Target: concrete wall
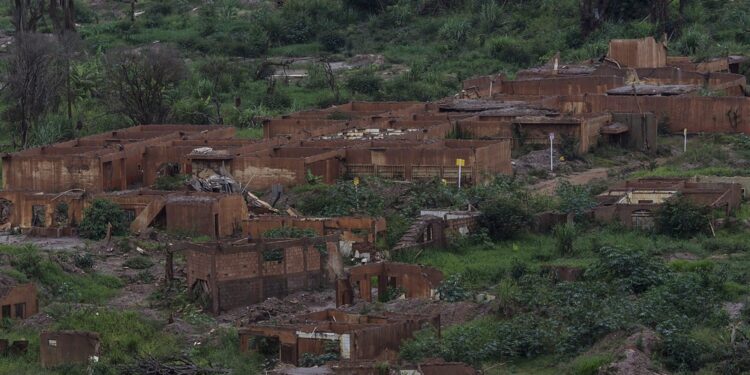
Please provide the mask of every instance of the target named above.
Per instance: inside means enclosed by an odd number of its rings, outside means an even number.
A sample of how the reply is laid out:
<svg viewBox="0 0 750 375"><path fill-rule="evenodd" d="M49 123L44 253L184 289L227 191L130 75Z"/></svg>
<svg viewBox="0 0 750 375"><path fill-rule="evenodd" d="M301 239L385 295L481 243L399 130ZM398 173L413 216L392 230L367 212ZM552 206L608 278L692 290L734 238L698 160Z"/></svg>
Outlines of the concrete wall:
<svg viewBox="0 0 750 375"><path fill-rule="evenodd" d="M609 51L607 57L614 60L622 66L631 68L654 67L661 67L666 66L667 56L666 48L664 44L655 41L654 37L647 37L642 39L619 39L611 40L609 46Z"/></svg>
<svg viewBox="0 0 750 375"><path fill-rule="evenodd" d="M25 284L18 284L12 287L4 296L0 298L0 318L25 319L39 312L39 309L37 295L37 289L33 283L29 283ZM21 309L23 310L21 315L17 315L17 309ZM10 316L5 314L9 308L10 312Z"/></svg>
<svg viewBox="0 0 750 375"><path fill-rule="evenodd" d="M603 112L627 112L634 113L651 112L655 114L660 121L666 121L671 132L678 133L686 128L691 133L741 133L750 134L750 98L744 97L693 97L674 96L662 97L657 96L641 97L611 96L603 95L585 95L576 97L561 97L553 100L565 111L598 113Z"/></svg>
<svg viewBox="0 0 750 375"><path fill-rule="evenodd" d="M224 249L193 244L188 244L185 252L187 265L186 269L188 286L193 287L198 279L207 282L211 291L213 302L212 309L216 314L221 310L258 303L269 297L282 297L294 291L319 287L325 284L326 274L324 267L325 257L319 248L321 245L326 252L337 252L337 239L333 236L308 239L262 242L228 247ZM264 257L264 253L281 255L280 259Z"/></svg>
<svg viewBox="0 0 750 375"><path fill-rule="evenodd" d="M98 333L86 332L66 331L56 332L49 332L45 331L40 334L40 361L43 368L50 368L64 365L75 364L85 364L89 363L91 356L99 356L100 342Z"/></svg>

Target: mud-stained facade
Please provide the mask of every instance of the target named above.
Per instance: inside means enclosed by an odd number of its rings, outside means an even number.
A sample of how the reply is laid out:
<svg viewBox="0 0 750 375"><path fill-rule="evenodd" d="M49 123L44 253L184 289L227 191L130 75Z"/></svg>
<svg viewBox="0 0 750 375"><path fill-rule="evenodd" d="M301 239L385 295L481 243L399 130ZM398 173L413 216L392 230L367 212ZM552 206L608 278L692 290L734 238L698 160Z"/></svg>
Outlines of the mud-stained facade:
<svg viewBox="0 0 750 375"><path fill-rule="evenodd" d="M597 197L599 204L593 211L594 217L598 220L606 222L618 222L627 227L643 229L652 229L655 224L655 215L663 203L681 196L694 204L717 210L723 210L727 215L739 208L742 200L742 186L737 183L703 183L691 182L686 179L638 179L624 182L614 186Z"/></svg>
<svg viewBox="0 0 750 375"><path fill-rule="evenodd" d="M240 344L242 352L255 351L269 351L267 347L261 347L261 343L272 342L274 351L282 363L297 365L304 356L316 356L335 351L342 361L374 360L385 361L396 359L401 343L405 340L413 337L414 332L429 327L433 328L440 334L440 316L406 315L385 312L375 315L352 314L337 310L325 310L318 312L297 316L285 322L274 324L255 324L239 330Z"/></svg>
<svg viewBox="0 0 750 375"><path fill-rule="evenodd" d="M390 297L399 298L402 294L404 298L435 298L438 293L438 288L443 279L442 272L434 268L410 264L382 262L353 267L349 269L346 276L337 280L336 285L336 300L337 306L350 305L359 300L374 302L388 294L398 294Z"/></svg>
<svg viewBox="0 0 750 375"><path fill-rule="evenodd" d="M100 351L100 338L98 333L91 332L71 331L61 331L57 332L43 331L40 335L40 361L43 368L52 368L66 365L85 364L96 362Z"/></svg>
<svg viewBox="0 0 750 375"><path fill-rule="evenodd" d="M8 276L0 274L0 319L25 319L39 312L39 310L36 286L32 283L20 283Z"/></svg>
<svg viewBox="0 0 750 375"><path fill-rule="evenodd" d="M198 244L185 243L179 246L185 255L188 288L205 302L205 306L215 313L260 302L270 297L283 297L297 290L314 289L329 284L333 279L330 273L328 263L329 253L338 253L338 236L325 236L321 237L284 240L249 242L245 241Z"/></svg>

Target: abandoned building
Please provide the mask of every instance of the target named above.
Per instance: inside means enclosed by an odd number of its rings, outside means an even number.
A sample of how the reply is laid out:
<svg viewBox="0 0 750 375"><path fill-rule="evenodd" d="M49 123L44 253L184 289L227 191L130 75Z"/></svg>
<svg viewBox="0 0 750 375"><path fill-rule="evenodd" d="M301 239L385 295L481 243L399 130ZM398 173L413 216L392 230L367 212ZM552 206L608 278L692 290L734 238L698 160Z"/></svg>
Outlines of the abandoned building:
<svg viewBox="0 0 750 375"><path fill-rule="evenodd" d="M596 197L599 203L594 209L593 214L596 219L605 222L617 221L629 228L650 229L654 227L655 215L661 205L666 201L681 196L695 204L723 211L728 214L738 209L742 200L742 186L735 183L702 183L690 182L685 179L641 179L622 182Z"/></svg>
<svg viewBox="0 0 750 375"><path fill-rule="evenodd" d="M20 283L9 276L0 273L0 319L25 319L30 316L35 314L39 311L36 286L32 283Z"/></svg>
<svg viewBox="0 0 750 375"><path fill-rule="evenodd" d="M438 288L443 279L443 274L435 268L403 263L381 262L352 267L348 270L346 276L337 280L336 285L336 300L337 306L350 305L359 299L370 302L378 301L389 294L394 293L402 295L406 298L435 298L438 293Z"/></svg>
<svg viewBox="0 0 750 375"><path fill-rule="evenodd" d="M239 329L240 345L242 352L254 351L269 355L276 355L282 363L297 365L304 356L318 356L333 352L343 361L375 360L384 361L396 359L402 341L411 338L414 332L431 326L440 335L440 316L406 315L384 312L377 315L368 315L352 314L337 310L325 310L304 315L298 315L288 321L277 323L256 324Z"/></svg>
<svg viewBox="0 0 750 375"><path fill-rule="evenodd" d="M477 211L467 210L428 209L426 210L421 210L420 215L412 224L397 243L392 250L395 252L416 249L421 249L430 247L435 248L445 248L448 244L449 238L455 238L467 235L474 231L478 225L477 220L481 213Z"/></svg>
<svg viewBox="0 0 750 375"><path fill-rule="evenodd" d="M250 242L246 240L234 242L215 242L203 244L183 243L180 248L185 254L186 262L187 284L190 292L215 314L237 307L258 303L270 297L283 297L297 290L312 289L333 283L335 270L328 264L330 253L338 253L338 235L320 237L282 240Z"/></svg>
<svg viewBox="0 0 750 375"><path fill-rule="evenodd" d="M100 349L100 341L99 334L91 332L69 331L60 331L56 332L44 331L40 335L39 348L40 346L40 361L43 368L52 368L66 365L83 364L91 363L99 355Z"/></svg>
<svg viewBox="0 0 750 375"><path fill-rule="evenodd" d="M458 362L445 362L441 360L433 359L429 359L419 363L408 363L386 362L370 360L356 361L343 361L329 362L322 366L311 368L288 368L282 367L274 370L269 374L278 375L379 375L383 374L424 375L475 375L480 373L477 370L466 364Z"/></svg>
<svg viewBox="0 0 750 375"><path fill-rule="evenodd" d="M258 239L264 237L267 232L282 228L310 229L320 236L340 234L339 245L339 251L343 257L348 257L358 250L365 251L372 247L378 239L385 235L386 227L386 220L381 217L339 217L329 218L301 217L270 215L251 216L246 222L246 228L244 232L249 234L250 238Z"/></svg>

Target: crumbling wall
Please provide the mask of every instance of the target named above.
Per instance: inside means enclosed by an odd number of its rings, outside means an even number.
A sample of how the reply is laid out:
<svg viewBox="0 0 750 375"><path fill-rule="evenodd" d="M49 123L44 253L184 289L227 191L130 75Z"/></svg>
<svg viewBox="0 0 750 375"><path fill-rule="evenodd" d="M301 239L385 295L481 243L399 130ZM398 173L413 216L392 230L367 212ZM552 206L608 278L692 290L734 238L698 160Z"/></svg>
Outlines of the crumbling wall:
<svg viewBox="0 0 750 375"><path fill-rule="evenodd" d="M567 110L589 112L621 112L638 113L651 112L674 133L678 133L685 129L692 133L741 133L750 134L750 98L742 97L717 97L675 96L661 97L657 96L639 97L595 95L586 95L577 97L561 97L556 101L562 110Z"/></svg>
<svg viewBox="0 0 750 375"><path fill-rule="evenodd" d="M652 37L647 37L640 39L615 39L610 41L607 57L617 62L621 67L640 68L645 68L662 67L666 66L667 58L666 46L662 43L658 42Z"/></svg>
<svg viewBox="0 0 750 375"><path fill-rule="evenodd" d="M4 318L17 319L25 319L33 315L37 314L39 310L36 286L32 283L19 284L4 286L0 285L0 319Z"/></svg>
<svg viewBox="0 0 750 375"><path fill-rule="evenodd" d="M45 331L40 334L40 361L43 368L50 368L64 365L79 364L86 364L90 362L92 358L99 355L100 345L100 339L98 333L89 332L67 331L53 332Z"/></svg>
<svg viewBox="0 0 750 375"><path fill-rule="evenodd" d="M353 304L351 291L356 289L360 298L369 302L373 302L372 288L376 287L378 296L383 296L389 289L397 289L402 291L406 298L431 298L435 296L437 289L443 278L443 273L434 268L400 263L382 262L353 267L349 271L348 278L336 283L337 306ZM372 285L372 279L377 279L377 285Z"/></svg>
<svg viewBox="0 0 750 375"><path fill-rule="evenodd" d="M204 235L214 238L230 237L242 233L242 223L247 216L247 206L241 195L237 194L228 195L216 194L181 194L168 197L165 207L166 211L166 226L169 231L185 232L198 235Z"/></svg>
<svg viewBox="0 0 750 375"><path fill-rule="evenodd" d="M189 287L193 287L199 279L208 284L212 300L212 309L216 314L220 311L260 302L269 297L282 297L294 291L319 287L324 284L327 277L324 265L326 254L338 251L335 235L318 238L262 242L218 248L214 245L186 244L187 282Z"/></svg>
<svg viewBox="0 0 750 375"><path fill-rule="evenodd" d="M82 194L73 192L66 194L40 194L31 192L13 191L1 191L0 198L4 203L3 209L7 216L0 225L6 229L19 228L23 231L27 231L33 228L49 228L58 231L62 234L71 234L71 228L81 221L85 202Z"/></svg>

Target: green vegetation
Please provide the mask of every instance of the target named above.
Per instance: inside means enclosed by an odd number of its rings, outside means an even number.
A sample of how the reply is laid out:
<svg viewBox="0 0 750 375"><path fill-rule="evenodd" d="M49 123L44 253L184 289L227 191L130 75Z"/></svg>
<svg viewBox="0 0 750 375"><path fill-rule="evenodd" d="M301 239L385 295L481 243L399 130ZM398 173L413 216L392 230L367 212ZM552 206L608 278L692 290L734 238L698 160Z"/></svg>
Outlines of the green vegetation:
<svg viewBox="0 0 750 375"><path fill-rule="evenodd" d="M317 233L313 229L307 228L285 227L281 227L268 230L262 234L262 237L267 238L293 238L312 237L316 237Z"/></svg>
<svg viewBox="0 0 750 375"><path fill-rule="evenodd" d="M512 78L517 70L545 62L559 50L565 63L602 57L610 39L670 35L670 53L689 55L699 60L714 56L748 53L749 42L743 21L750 17L746 0L731 2L709 0L672 2L662 7L641 1L593 5L593 1L563 1L499 2L491 0L408 0L369 2L346 0L289 0L278 6L274 1L248 2L229 0L207 3L197 0L143 0L136 2L133 15L127 1L104 5L84 0L75 3L75 29L81 42L62 39L57 42L31 36L17 46L36 45L26 54L43 54L51 64L39 65L44 73L58 64L70 64L70 92L60 77L46 74L32 92L23 92L24 80L11 81L2 105L7 136L14 147L28 147L144 122L165 123L227 124L237 126L242 137L258 138L261 117L307 108L327 106L352 100L433 100L456 93L462 80L474 75L503 73ZM50 19L54 16L43 13L43 21L31 27L32 32L42 33L70 31L71 25L63 29ZM354 69L336 71L329 75L326 64L352 59ZM0 18L0 28L9 35L17 34L10 16ZM284 69L299 69L308 73L299 80L283 78ZM146 90L120 90L135 82L153 82ZM7 72L35 71L28 66L12 64L2 67ZM564 142L566 158L577 158L573 140ZM307 57L309 62L292 65L282 61L290 57ZM3 15L12 14L12 2L0 6ZM29 111L20 110L20 99L25 97ZM123 72L132 73L129 81L120 79Z"/></svg>
<svg viewBox="0 0 750 375"><path fill-rule="evenodd" d="M126 233L129 223L126 223L125 213L120 206L110 201L102 199L95 199L84 211L82 220L78 227L81 237L97 240L103 239L107 236L108 232L112 235L122 235ZM108 229L111 224L111 230Z"/></svg>
<svg viewBox="0 0 750 375"><path fill-rule="evenodd" d="M146 256L137 256L132 258L127 259L123 264L124 267L126 267L140 270L150 268L155 264L152 259Z"/></svg>
<svg viewBox="0 0 750 375"><path fill-rule="evenodd" d="M9 265L14 268L6 273L23 282L28 281L34 281L40 290L42 302L50 302L54 301L70 303L101 303L114 296L123 285L121 280L115 277L92 272L81 275L75 275L65 272L60 264L73 260L66 259L61 255L54 256L48 253L44 253L32 246L17 247L13 246L0 246L0 254L6 254L9 260Z"/></svg>
<svg viewBox="0 0 750 375"><path fill-rule="evenodd" d="M189 176L179 174L172 176L168 175L160 176L156 178L154 183L153 188L157 190L164 190L168 191L179 190L185 187L187 181Z"/></svg>

